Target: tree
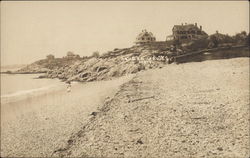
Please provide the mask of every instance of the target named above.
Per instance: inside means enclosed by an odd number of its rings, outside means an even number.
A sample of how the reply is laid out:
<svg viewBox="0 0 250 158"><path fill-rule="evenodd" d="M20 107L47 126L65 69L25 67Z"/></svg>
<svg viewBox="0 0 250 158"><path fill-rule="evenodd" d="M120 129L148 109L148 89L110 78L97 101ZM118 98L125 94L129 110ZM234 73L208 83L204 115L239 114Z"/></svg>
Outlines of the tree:
<svg viewBox="0 0 250 158"><path fill-rule="evenodd" d="M233 36L235 43L239 43L237 44L241 43L245 43L243 42L246 41L248 37L246 36L248 36L246 32L247 31L243 31L240 33L238 33L234 36Z"/></svg>
<svg viewBox="0 0 250 158"><path fill-rule="evenodd" d="M241 34L241 35L246 37L247 36L247 32L246 31L242 31Z"/></svg>
<svg viewBox="0 0 250 158"><path fill-rule="evenodd" d="M222 42L225 43L232 43L233 42L233 38L231 36L227 35L225 35Z"/></svg>

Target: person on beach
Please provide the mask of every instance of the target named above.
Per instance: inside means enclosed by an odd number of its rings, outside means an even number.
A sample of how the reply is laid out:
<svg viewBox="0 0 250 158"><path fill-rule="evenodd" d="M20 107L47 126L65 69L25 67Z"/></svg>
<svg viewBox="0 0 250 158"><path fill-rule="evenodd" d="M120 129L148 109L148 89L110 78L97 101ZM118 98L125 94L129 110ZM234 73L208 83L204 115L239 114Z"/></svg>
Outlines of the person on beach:
<svg viewBox="0 0 250 158"><path fill-rule="evenodd" d="M67 82L67 92L71 92L71 82L69 82L71 81Z"/></svg>

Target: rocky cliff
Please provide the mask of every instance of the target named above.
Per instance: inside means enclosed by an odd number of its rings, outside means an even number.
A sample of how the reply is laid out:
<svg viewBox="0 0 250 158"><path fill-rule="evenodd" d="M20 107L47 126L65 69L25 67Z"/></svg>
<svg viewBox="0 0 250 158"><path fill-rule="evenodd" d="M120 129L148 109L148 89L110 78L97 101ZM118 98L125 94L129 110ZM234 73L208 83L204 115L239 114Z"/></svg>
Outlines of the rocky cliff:
<svg viewBox="0 0 250 158"><path fill-rule="evenodd" d="M56 68L49 69L46 74L39 77L44 78L58 78L64 81L78 81L82 82L98 80L103 80L121 76L128 74L135 73L139 71L153 68L162 67L163 64L166 64L166 52L168 48L166 44L165 45L157 43L153 44L139 46L135 46L128 48L120 49L116 49L112 51L106 53L102 55L98 58L93 57L86 60L77 60L73 62L64 65L55 69Z"/></svg>

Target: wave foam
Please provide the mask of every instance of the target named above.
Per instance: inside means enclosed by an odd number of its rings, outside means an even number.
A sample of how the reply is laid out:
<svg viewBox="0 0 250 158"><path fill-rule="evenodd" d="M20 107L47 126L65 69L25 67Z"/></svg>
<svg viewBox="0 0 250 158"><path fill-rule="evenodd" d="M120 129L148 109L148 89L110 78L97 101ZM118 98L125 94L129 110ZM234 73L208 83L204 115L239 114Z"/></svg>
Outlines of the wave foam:
<svg viewBox="0 0 250 158"><path fill-rule="evenodd" d="M17 97L18 96L30 94L36 92L38 92L50 89L51 88L56 86L46 86L48 87L43 87L34 89L24 90L9 94L1 95L1 99L13 97Z"/></svg>

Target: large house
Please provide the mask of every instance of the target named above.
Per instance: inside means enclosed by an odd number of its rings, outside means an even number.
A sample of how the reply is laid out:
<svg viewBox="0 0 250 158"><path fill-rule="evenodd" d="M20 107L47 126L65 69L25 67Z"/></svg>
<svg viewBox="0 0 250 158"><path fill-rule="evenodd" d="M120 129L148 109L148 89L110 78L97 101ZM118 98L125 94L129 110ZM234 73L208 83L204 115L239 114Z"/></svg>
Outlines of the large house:
<svg viewBox="0 0 250 158"><path fill-rule="evenodd" d="M185 23L185 24L178 25L174 25L173 29L172 30L173 33L172 38L175 40L183 41L187 41L195 39L200 39L198 38L204 37L206 36L207 38L207 33L206 33L202 30L202 26L198 27L197 24L198 23L193 24L189 24Z"/></svg>
<svg viewBox="0 0 250 158"><path fill-rule="evenodd" d="M154 42L156 41L156 39L152 33L147 31L148 30L142 30L142 31L137 37L135 43L138 44L142 44Z"/></svg>

